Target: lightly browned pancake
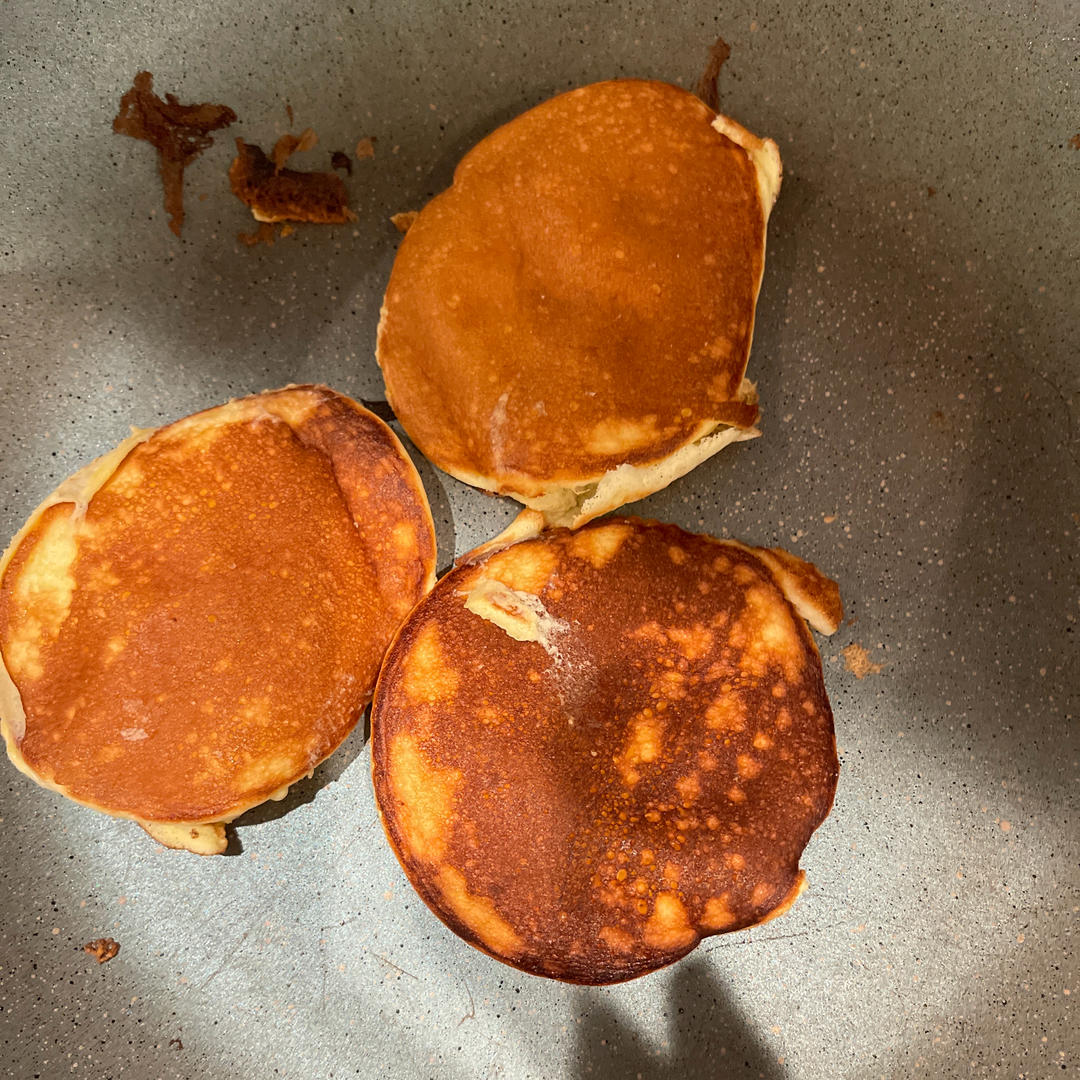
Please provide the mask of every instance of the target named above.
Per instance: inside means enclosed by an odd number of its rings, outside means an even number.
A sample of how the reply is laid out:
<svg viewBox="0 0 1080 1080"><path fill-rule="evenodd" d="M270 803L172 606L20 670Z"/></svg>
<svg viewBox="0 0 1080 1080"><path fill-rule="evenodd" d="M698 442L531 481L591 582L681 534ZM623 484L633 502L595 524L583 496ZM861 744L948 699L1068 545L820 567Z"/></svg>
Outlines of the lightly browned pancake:
<svg viewBox="0 0 1080 1080"><path fill-rule="evenodd" d="M805 884L799 855L832 806L838 771L833 723L818 654L803 617L827 634L835 630L842 615L837 587L813 567L789 554L687 533L674 526L627 518L593 523L574 533L560 528L500 549L493 544L443 578L402 626L381 671L372 711L372 764L376 795L388 837L411 882L436 915L470 944L521 970L577 983L603 984L639 976L685 956L704 936L753 926L788 909Z"/></svg>
<svg viewBox="0 0 1080 1080"><path fill-rule="evenodd" d="M512 497L544 513L551 524L574 526L663 487L729 443L758 435L756 393L745 376L764 261L766 221L779 189L781 165L775 143L759 139L685 90L659 82L622 80L594 84L554 97L492 132L461 159L451 187L427 203L400 245L384 300L376 350L390 402L413 441L433 463L462 481Z"/></svg>
<svg viewBox="0 0 1080 1080"><path fill-rule="evenodd" d="M240 399L132 437L66 481L34 512L0 561L0 724L12 762L39 783L90 807L137 821L160 842L206 854L224 851L226 822L267 798L277 798L340 745L368 702L385 649L403 618L434 581L435 540L430 511L418 475L392 431L369 411L323 386L297 386Z"/></svg>

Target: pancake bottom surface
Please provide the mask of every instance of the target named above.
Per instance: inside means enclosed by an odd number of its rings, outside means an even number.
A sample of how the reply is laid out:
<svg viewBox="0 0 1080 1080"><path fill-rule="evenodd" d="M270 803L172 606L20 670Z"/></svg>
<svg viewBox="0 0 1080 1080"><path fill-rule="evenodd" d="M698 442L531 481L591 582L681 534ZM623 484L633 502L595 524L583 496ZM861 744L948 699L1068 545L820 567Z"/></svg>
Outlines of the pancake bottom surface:
<svg viewBox="0 0 1080 1080"><path fill-rule="evenodd" d="M802 888L799 854L832 805L838 770L832 719L816 647L762 552L657 524L618 519L541 534L450 572L412 613L387 656L374 704L372 758L376 793L389 838L413 884L439 917L472 944L526 971L581 983L607 983L634 977L678 959L709 934L751 926L787 908ZM789 556L785 571L830 626L840 617L837 589L811 567Z"/></svg>
<svg viewBox="0 0 1080 1080"><path fill-rule="evenodd" d="M433 463L465 482L509 495L545 513L552 524L577 525L664 486L731 442L756 436L757 395L745 378L764 259L766 223L781 180L776 144L757 138L677 86L629 78L593 84L549 99L489 134L460 161L452 185L423 208L400 246L387 288L376 346L389 401L414 442Z"/></svg>
<svg viewBox="0 0 1080 1080"><path fill-rule="evenodd" d="M430 516L416 473L388 428L354 403L324 388L297 387L230 403L135 438L64 485L35 514L8 551L0 580L0 643L8 686L1 706L10 756L37 780L93 807L142 821L165 844L204 849L207 831L185 826L226 820L283 790L330 754L354 725L369 697L387 644L409 608L429 585L435 555Z"/></svg>

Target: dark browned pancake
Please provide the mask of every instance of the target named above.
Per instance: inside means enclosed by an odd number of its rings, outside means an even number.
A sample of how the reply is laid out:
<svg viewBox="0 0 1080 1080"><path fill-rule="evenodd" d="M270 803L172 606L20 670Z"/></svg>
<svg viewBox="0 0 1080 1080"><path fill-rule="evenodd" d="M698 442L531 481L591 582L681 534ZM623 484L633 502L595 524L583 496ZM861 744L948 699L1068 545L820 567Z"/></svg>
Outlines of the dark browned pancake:
<svg viewBox="0 0 1080 1080"><path fill-rule="evenodd" d="M765 224L780 185L780 160L774 143L757 138L680 88L658 82L623 80L594 84L551 99L493 132L464 156L451 187L425 206L401 243L387 290L376 348L390 402L412 439L437 466L466 482L511 496L542 511L553 524L575 525L664 486L728 443L756 435L756 394L744 378L764 260Z"/></svg>
<svg viewBox="0 0 1080 1080"><path fill-rule="evenodd" d="M353 401L323 387L304 386L256 395L138 434L64 483L31 517L0 562L0 723L12 761L37 781L89 806L138 821L161 842L206 853L225 849L224 823L266 798L277 798L333 751L353 727L371 694L384 651L403 618L434 581L434 528L419 477L390 428Z"/></svg>
<svg viewBox="0 0 1080 1080"><path fill-rule="evenodd" d="M447 574L404 624L386 658L372 707L372 761L376 794L388 836L412 884L438 917L471 944L527 972L593 985L632 978L679 959L707 935L753 926L787 909L804 886L799 854L832 805L838 770L832 718L816 646L786 593L797 585L803 610L828 633L841 617L837 587L802 560L635 519L613 519L572 532L559 529L482 556Z"/></svg>

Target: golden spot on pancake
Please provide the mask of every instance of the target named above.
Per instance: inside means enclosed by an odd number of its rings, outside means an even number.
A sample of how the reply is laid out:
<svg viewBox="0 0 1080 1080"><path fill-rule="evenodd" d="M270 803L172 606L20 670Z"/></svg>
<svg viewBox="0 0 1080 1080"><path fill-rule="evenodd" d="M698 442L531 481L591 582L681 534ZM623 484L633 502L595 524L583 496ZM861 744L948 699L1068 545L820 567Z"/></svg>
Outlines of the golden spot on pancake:
<svg viewBox="0 0 1080 1080"><path fill-rule="evenodd" d="M699 773L694 772L677 780L676 787L682 800L684 806L690 806L696 801L700 794L701 788Z"/></svg>
<svg viewBox="0 0 1080 1080"><path fill-rule="evenodd" d="M457 691L459 683L458 673L446 663L437 626L434 622L428 622L416 637L404 661L404 671L402 685L408 698L415 702L434 703L441 700L451 700Z"/></svg>
<svg viewBox="0 0 1080 1080"><path fill-rule="evenodd" d="M628 740L623 752L614 759L625 784L633 787L641 778L636 766L654 763L661 754L663 725L659 719L649 708L640 713L630 722Z"/></svg>
<svg viewBox="0 0 1080 1080"><path fill-rule="evenodd" d="M484 574L515 590L538 595L542 592L556 571L559 555L558 551L550 545L536 542L522 542L492 555L484 564Z"/></svg>
<svg viewBox="0 0 1080 1080"><path fill-rule="evenodd" d="M725 860L728 866L733 870L738 872L744 870L746 866L746 859L738 852L728 853Z"/></svg>
<svg viewBox="0 0 1080 1080"><path fill-rule="evenodd" d="M629 632L628 636L633 639L640 639L650 641L662 645L667 644L667 636L663 628L654 620L650 620L649 622L643 623L633 630Z"/></svg>
<svg viewBox="0 0 1080 1080"><path fill-rule="evenodd" d="M732 574L737 584L744 586L750 585L760 580L759 575L749 566L743 562L739 562L734 567Z"/></svg>
<svg viewBox="0 0 1080 1080"><path fill-rule="evenodd" d="M421 750L417 738L407 733L400 733L394 737L389 754L389 785L394 804L395 817L400 826L407 854L413 857L435 862L441 860L445 853L448 829L454 810L455 796L462 779L460 771L449 769L438 769L431 765Z"/></svg>
<svg viewBox="0 0 1080 1080"><path fill-rule="evenodd" d="M675 889L679 883L681 874L680 867L675 863L670 861L664 864L663 875L663 880L665 885L671 889Z"/></svg>
<svg viewBox="0 0 1080 1080"><path fill-rule="evenodd" d="M520 937L507 921L501 917L491 899L470 893L464 875L454 867L442 865L437 876L437 883L449 908L477 937L487 947L499 955L512 957L520 951L522 943Z"/></svg>
<svg viewBox="0 0 1080 1080"><path fill-rule="evenodd" d="M419 558L419 545L415 527L408 520L401 520L394 527L391 534L391 544L398 558L404 561ZM396 512L401 513L400 509Z"/></svg>
<svg viewBox="0 0 1080 1080"><path fill-rule="evenodd" d="M512 718L508 713L490 706L480 706L477 710L476 715L481 724L489 726L498 726L506 720Z"/></svg>
<svg viewBox="0 0 1080 1080"><path fill-rule="evenodd" d="M602 926L597 935L600 941L613 951L626 955L633 952L636 940L633 936L626 931L616 927L608 926Z"/></svg>
<svg viewBox="0 0 1080 1080"><path fill-rule="evenodd" d="M700 922L702 929L713 931L723 931L736 922L736 916L728 905L728 894L725 893L718 897L710 897L706 902Z"/></svg>
<svg viewBox="0 0 1080 1080"><path fill-rule="evenodd" d="M630 527L619 522L576 532L570 542L570 551L572 555L589 561L594 568L601 569L616 555L631 532Z"/></svg>
<svg viewBox="0 0 1080 1080"><path fill-rule="evenodd" d="M650 688L651 696L659 701L658 709L665 707L667 703L677 701L686 697L685 685L687 676L676 670L668 669L652 682Z"/></svg>
<svg viewBox="0 0 1080 1080"><path fill-rule="evenodd" d="M583 439L584 446L591 453L599 455L621 455L637 448L647 446L657 440L661 435L655 416L650 415L636 421L617 417L611 417L600 420Z"/></svg>
<svg viewBox="0 0 1080 1080"><path fill-rule="evenodd" d="M109 564L103 563L92 568L85 578L82 586L90 592L109 593L122 584L121 578L114 573Z"/></svg>
<svg viewBox="0 0 1080 1080"><path fill-rule="evenodd" d="M751 894L751 904L755 907L762 907L771 899L773 892L773 886L766 882L760 882L754 888Z"/></svg>
<svg viewBox="0 0 1080 1080"><path fill-rule="evenodd" d="M243 707L237 711L244 718L245 722L264 726L272 721L273 717L272 699L267 696L261 696L253 697L249 696L240 699Z"/></svg>
<svg viewBox="0 0 1080 1080"><path fill-rule="evenodd" d="M643 849L640 854L639 858L642 866L652 866L655 862L655 853L650 849Z"/></svg>
<svg viewBox="0 0 1080 1080"><path fill-rule="evenodd" d="M687 554L684 549L676 545L669 545L667 551L670 559L677 565L681 565L685 563L687 559Z"/></svg>
<svg viewBox="0 0 1080 1080"><path fill-rule="evenodd" d="M714 647L714 634L699 622L692 627L686 628L672 627L668 629L668 637L679 646L681 652L689 660L694 661L706 655Z"/></svg>
<svg viewBox="0 0 1080 1080"><path fill-rule="evenodd" d="M744 595L744 611L730 634L732 641L742 647L740 667L744 674L757 678L766 678L772 665L780 666L788 680L797 681L804 662L803 644L797 632L787 604L779 602L771 590L763 586L748 588Z"/></svg>
<svg viewBox="0 0 1080 1080"><path fill-rule="evenodd" d="M706 709L705 718L709 727L721 731L738 733L746 729L745 715L746 711L741 701L735 695L726 695L715 699Z"/></svg>
<svg viewBox="0 0 1080 1080"><path fill-rule="evenodd" d="M642 939L652 948L677 949L689 946L697 940L697 934L690 924L686 908L675 892L662 892L657 895L652 915L644 925Z"/></svg>
<svg viewBox="0 0 1080 1080"><path fill-rule="evenodd" d="M728 789L726 794L729 801L737 804L745 801L746 797L745 792L735 784Z"/></svg>
<svg viewBox="0 0 1080 1080"><path fill-rule="evenodd" d="M754 779L759 776L762 770L762 763L750 755L746 754L738 754L736 761L739 777L745 780Z"/></svg>
<svg viewBox="0 0 1080 1080"><path fill-rule="evenodd" d="M773 740L763 732L759 731L755 733L753 740L753 746L757 749L763 751L769 750L773 745Z"/></svg>

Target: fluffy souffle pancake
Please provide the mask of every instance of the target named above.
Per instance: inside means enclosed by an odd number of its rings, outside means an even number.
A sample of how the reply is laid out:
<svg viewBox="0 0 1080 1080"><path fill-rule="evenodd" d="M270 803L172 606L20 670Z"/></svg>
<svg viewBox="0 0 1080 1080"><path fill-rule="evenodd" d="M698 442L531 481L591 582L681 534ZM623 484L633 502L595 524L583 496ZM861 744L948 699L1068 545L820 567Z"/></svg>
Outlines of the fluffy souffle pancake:
<svg viewBox="0 0 1080 1080"><path fill-rule="evenodd" d="M779 549L759 549L625 517L593 523L576 532L558 528L501 549L492 545L442 578L401 628L381 671L372 713L372 764L376 795L388 837L410 881L437 916L470 944L526 972L584 984L612 983L645 974L685 955L705 936L754 926L787 910L805 885L799 855L832 806L838 772L833 722L817 651L804 619L828 634L842 617L838 588L810 565Z"/></svg>
<svg viewBox="0 0 1080 1080"><path fill-rule="evenodd" d="M433 463L464 482L509 496L543 512L550 524L574 526L667 485L727 444L756 436L757 395L745 376L764 261L766 222L780 186L781 164L775 143L758 138L681 88L654 81L618 80L594 84L555 97L502 126L481 141L458 164L451 187L426 204L401 242L386 292L376 347L389 401L411 438Z"/></svg>
<svg viewBox="0 0 1080 1080"><path fill-rule="evenodd" d="M404 617L434 581L435 543L432 519L419 477L397 438L383 422L353 401L324 387L295 386L230 402L154 430L143 430L66 481L34 512L0 561L0 724L12 762L39 783L90 807L137 821L161 843L209 855L226 847L224 824L265 799L279 798L342 743L368 703L386 648Z"/></svg>

